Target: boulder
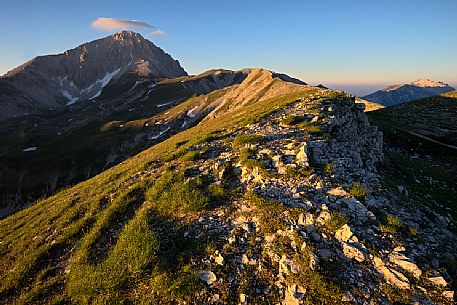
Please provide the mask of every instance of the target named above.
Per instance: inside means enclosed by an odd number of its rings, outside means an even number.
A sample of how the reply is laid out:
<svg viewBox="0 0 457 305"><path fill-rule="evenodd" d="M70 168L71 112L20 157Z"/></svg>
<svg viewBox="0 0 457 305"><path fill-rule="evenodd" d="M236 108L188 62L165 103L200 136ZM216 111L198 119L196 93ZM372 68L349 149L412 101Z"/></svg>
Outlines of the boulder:
<svg viewBox="0 0 457 305"><path fill-rule="evenodd" d="M404 255L398 252L392 252L389 256L389 262L390 262L398 266L404 270L410 272L414 277L418 279L421 276L422 272L414 262Z"/></svg>
<svg viewBox="0 0 457 305"><path fill-rule="evenodd" d="M366 249L361 243L349 241L343 244L343 254L349 259L353 259L359 262L364 262L367 256L367 252Z"/></svg>
<svg viewBox="0 0 457 305"><path fill-rule="evenodd" d="M216 281L217 279L216 275L211 271L209 270L201 270L199 274L200 279L206 283L206 284L210 285Z"/></svg>
<svg viewBox="0 0 457 305"><path fill-rule="evenodd" d="M435 285L443 287L447 286L447 283L445 279L441 276L432 276L434 277L430 277L427 279Z"/></svg>
<svg viewBox="0 0 457 305"><path fill-rule="evenodd" d="M344 224L341 228L337 230L335 234L335 238L339 241L343 243L346 242L352 237L353 233L351 230L351 228L346 224Z"/></svg>
<svg viewBox="0 0 457 305"><path fill-rule="evenodd" d="M291 284L293 285L288 286L285 294L285 298L281 303L284 305L297 305L302 304L306 291L306 289L296 284Z"/></svg>
<svg viewBox="0 0 457 305"><path fill-rule="evenodd" d="M386 267L381 258L375 256L373 259L373 264L378 273L380 273L388 283L401 289L408 289L410 288L410 284L408 279L401 273L393 269Z"/></svg>

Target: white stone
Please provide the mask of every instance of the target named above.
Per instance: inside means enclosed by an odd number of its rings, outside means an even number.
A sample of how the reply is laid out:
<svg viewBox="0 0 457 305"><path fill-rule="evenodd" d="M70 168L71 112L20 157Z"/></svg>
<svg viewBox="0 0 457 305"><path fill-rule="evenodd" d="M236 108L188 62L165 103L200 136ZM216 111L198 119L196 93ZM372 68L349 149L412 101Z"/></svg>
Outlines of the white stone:
<svg viewBox="0 0 457 305"><path fill-rule="evenodd" d="M382 260L378 257L374 257L373 260L373 264L375 268L384 278L388 283L402 289L409 289L410 285L409 281L404 275L397 271L389 268L385 266Z"/></svg>
<svg viewBox="0 0 457 305"><path fill-rule="evenodd" d="M352 237L353 233L351 230L351 228L346 224L344 224L341 228L336 231L335 236L336 239L341 242L346 242Z"/></svg>
<svg viewBox="0 0 457 305"><path fill-rule="evenodd" d="M418 279L421 276L422 272L414 262L404 255L398 252L392 252L389 256L389 261L394 264L398 266L406 271L410 272L414 277Z"/></svg>
<svg viewBox="0 0 457 305"><path fill-rule="evenodd" d="M209 285L210 285L216 281L217 279L216 275L211 271L209 270L202 270L199 275L201 280L205 282Z"/></svg>
<svg viewBox="0 0 457 305"><path fill-rule="evenodd" d="M430 281L434 284L438 286L442 286L443 287L447 286L447 283L445 279L441 276L432 276L434 277L429 277L428 280Z"/></svg>

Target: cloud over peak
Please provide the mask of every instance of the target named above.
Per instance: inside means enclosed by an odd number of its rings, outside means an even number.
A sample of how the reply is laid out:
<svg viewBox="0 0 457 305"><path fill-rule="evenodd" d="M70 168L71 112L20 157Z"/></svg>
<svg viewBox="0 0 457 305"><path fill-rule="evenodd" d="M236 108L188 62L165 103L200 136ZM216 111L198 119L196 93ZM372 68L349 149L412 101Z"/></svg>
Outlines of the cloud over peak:
<svg viewBox="0 0 457 305"><path fill-rule="evenodd" d="M159 29L157 29L151 32L146 36L150 37L163 37L167 35L167 33L166 32Z"/></svg>
<svg viewBox="0 0 457 305"><path fill-rule="evenodd" d="M107 31L118 30L129 30L141 28L154 28L153 26L147 23L141 21L135 20L120 19L112 18L99 17L93 21L91 25L93 28ZM158 31L163 32L159 30L156 30L151 33Z"/></svg>

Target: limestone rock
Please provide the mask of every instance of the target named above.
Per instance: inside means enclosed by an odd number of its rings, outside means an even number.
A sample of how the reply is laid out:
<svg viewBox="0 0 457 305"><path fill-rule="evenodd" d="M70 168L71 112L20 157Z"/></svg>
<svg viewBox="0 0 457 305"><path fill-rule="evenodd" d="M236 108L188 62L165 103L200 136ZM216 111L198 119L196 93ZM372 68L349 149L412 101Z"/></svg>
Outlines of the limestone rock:
<svg viewBox="0 0 457 305"><path fill-rule="evenodd" d="M354 242L350 241L343 244L343 252L345 256L349 259L353 259L359 262L363 262L366 258L367 254L366 248L361 244L357 242Z"/></svg>
<svg viewBox="0 0 457 305"><path fill-rule="evenodd" d="M283 255L280 261L279 262L279 272L282 273L287 274L285 275L292 273L296 274L300 272L300 270L299 266L295 264L292 260L284 255Z"/></svg>
<svg viewBox="0 0 457 305"><path fill-rule="evenodd" d="M340 197L348 197L348 192L341 187L337 187L332 189L327 192L327 195L331 196Z"/></svg>
<svg viewBox="0 0 457 305"><path fill-rule="evenodd" d="M298 224L304 226L309 226L314 224L314 215L309 213L301 213L298 220Z"/></svg>
<svg viewBox="0 0 457 305"><path fill-rule="evenodd" d="M402 274L393 269L387 268L381 259L381 258L375 256L373 259L373 264L375 268L384 278L388 283L402 289L408 289L410 288L410 284L408 279Z"/></svg>
<svg viewBox="0 0 457 305"><path fill-rule="evenodd" d="M209 270L202 270L199 275L201 280L205 282L209 285L210 285L216 281L217 279L216 275L211 271Z"/></svg>
<svg viewBox="0 0 457 305"><path fill-rule="evenodd" d="M438 286L444 287L447 286L447 283L445 279L441 276L432 276L434 277L429 277L428 280L432 282L434 284Z"/></svg>
<svg viewBox="0 0 457 305"><path fill-rule="evenodd" d="M353 233L351 230L351 228L346 224L344 224L341 228L336 231L335 236L336 239L341 242L346 242L352 237Z"/></svg>
<svg viewBox="0 0 457 305"><path fill-rule="evenodd" d="M305 142L303 146L300 147L299 151L296 156L296 160L301 164L305 166L309 166L308 152L307 147L307 143Z"/></svg>
<svg viewBox="0 0 457 305"><path fill-rule="evenodd" d="M306 289L296 284L291 284L293 285L288 286L285 294L285 298L281 303L284 305L297 305L302 304L302 299L303 301L306 291Z"/></svg>
<svg viewBox="0 0 457 305"><path fill-rule="evenodd" d="M410 272L414 277L418 279L421 276L422 272L414 262L404 255L398 252L392 252L389 256L389 261L394 264L398 266L406 271Z"/></svg>

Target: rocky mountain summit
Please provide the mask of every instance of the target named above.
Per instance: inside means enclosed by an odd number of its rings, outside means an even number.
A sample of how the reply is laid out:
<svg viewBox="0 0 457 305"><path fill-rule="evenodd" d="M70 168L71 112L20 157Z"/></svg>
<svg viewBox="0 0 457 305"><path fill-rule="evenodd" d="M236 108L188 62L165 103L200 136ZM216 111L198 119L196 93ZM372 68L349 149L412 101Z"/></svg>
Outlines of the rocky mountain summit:
<svg viewBox="0 0 457 305"><path fill-rule="evenodd" d="M361 99L380 104L385 106L389 106L407 102L412 100L416 100L450 92L457 90L452 87L442 82L435 82L428 79L419 79L407 84L401 84L390 86L363 97Z"/></svg>
<svg viewBox="0 0 457 305"><path fill-rule="evenodd" d="M457 239L451 219L417 203L404 187L385 188L377 167L383 159L382 133L368 122L363 105L343 93L286 82L268 71L254 70L239 84L181 102L156 118L158 125L169 124L172 117L180 122L200 117L198 124L181 132L91 179L59 193L31 207L0 221L0 252L3 258L0 264L0 300L6 303L17 299L27 303L42 302L179 304L453 304L454 293L451 287L455 269L444 262L455 262Z"/></svg>
<svg viewBox="0 0 457 305"><path fill-rule="evenodd" d="M187 75L179 62L139 34L127 30L104 38L84 44L60 54L55 55L39 56L7 73L0 78L0 118L24 115L50 109L55 109L81 101L92 100L98 97L106 85L128 75L139 80L143 79L158 80L166 78L173 78Z"/></svg>

